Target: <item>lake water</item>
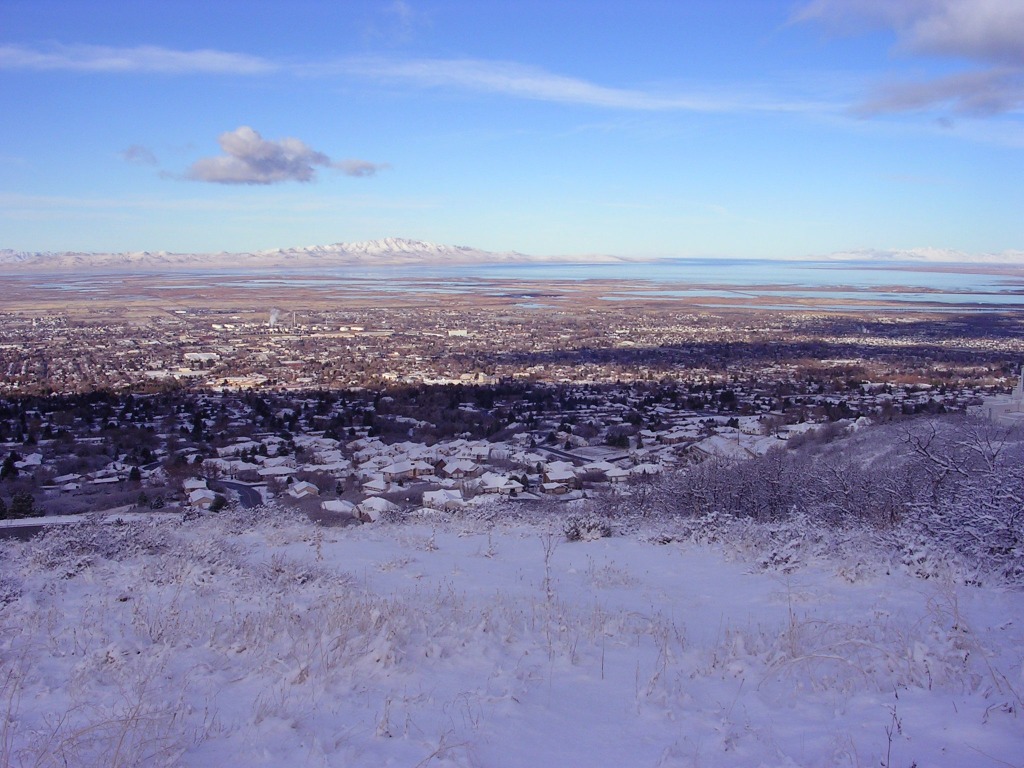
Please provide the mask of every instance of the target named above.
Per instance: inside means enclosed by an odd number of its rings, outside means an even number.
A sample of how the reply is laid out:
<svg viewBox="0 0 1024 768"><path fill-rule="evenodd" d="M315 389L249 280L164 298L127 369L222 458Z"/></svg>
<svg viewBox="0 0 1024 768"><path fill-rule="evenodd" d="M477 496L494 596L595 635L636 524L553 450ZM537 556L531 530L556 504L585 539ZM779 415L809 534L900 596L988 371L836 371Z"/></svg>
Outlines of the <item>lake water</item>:
<svg viewBox="0 0 1024 768"><path fill-rule="evenodd" d="M775 298L784 301L779 307L791 308L786 299L812 299L834 307L868 309L850 302L866 302L974 306L978 308L1024 307L1024 268L1011 275L987 274L976 266L942 265L940 269L911 263L882 265L872 262L796 262L725 259L668 259L655 262L627 262L594 264L540 263L366 268L341 268L318 271L315 278L309 269L293 269L244 281L254 289L274 285L323 285L337 281L338 286L353 289L358 282L370 289L387 292L423 290L463 293L494 292L493 281L516 281L525 290L543 294L545 287L562 282L597 281L628 281L636 285L630 289L611 288L606 300L621 301L643 298L678 298L720 300L742 297Z"/></svg>
<svg viewBox="0 0 1024 768"><path fill-rule="evenodd" d="M819 306L849 309L871 309L870 304L975 308L979 310L1024 307L1024 266L995 269L982 265L925 265L911 263L779 261L728 259L666 259L653 262L622 262L593 264L540 262L470 265L425 265L366 268L302 266L285 268L237 268L208 270L168 270L151 274L131 273L135 280L153 279L145 285L147 291L210 289L220 286L253 290L287 287L384 293L405 292L507 294L506 280L517 282L516 293L525 300L542 299L545 291L565 282L608 281L607 301L633 301L645 298L697 300L706 307L746 298L778 300L779 309L800 306L796 300L814 300ZM35 287L61 291L109 292L126 274L82 273L71 278L64 276L53 282L34 277Z"/></svg>

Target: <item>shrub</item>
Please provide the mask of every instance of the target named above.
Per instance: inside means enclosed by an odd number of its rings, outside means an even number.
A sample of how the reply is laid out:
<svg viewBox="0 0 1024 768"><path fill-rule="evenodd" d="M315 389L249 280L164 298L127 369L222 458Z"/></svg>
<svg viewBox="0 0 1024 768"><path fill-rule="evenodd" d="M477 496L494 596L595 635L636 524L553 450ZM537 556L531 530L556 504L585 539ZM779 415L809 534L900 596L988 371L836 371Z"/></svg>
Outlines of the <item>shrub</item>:
<svg viewBox="0 0 1024 768"><path fill-rule="evenodd" d="M563 527L563 531L568 541L588 541L612 536L612 530L610 524L605 520L589 515L571 515L566 520Z"/></svg>

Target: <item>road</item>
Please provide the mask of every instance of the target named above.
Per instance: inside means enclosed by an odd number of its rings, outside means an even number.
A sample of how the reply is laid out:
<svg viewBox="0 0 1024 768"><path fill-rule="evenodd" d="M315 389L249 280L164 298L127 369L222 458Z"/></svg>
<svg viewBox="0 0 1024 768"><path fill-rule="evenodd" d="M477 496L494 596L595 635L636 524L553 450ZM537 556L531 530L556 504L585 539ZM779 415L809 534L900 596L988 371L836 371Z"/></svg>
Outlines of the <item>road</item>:
<svg viewBox="0 0 1024 768"><path fill-rule="evenodd" d="M257 487L235 481L224 480L217 481L226 488L238 493L241 506L247 509L261 505L263 501L261 494Z"/></svg>

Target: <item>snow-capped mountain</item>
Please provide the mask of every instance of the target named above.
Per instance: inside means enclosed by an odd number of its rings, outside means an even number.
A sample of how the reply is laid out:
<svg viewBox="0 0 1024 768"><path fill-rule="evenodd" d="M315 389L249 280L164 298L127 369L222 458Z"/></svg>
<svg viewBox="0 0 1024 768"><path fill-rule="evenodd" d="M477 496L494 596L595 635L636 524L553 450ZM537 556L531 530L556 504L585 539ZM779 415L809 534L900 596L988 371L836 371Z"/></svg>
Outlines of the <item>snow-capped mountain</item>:
<svg viewBox="0 0 1024 768"><path fill-rule="evenodd" d="M355 261L360 263L449 262L461 263L466 262L519 261L532 260L530 256L515 252L496 253L465 246L440 245L423 241L400 238L385 238L355 243L341 243L269 250L257 252L256 257L293 259L304 258Z"/></svg>
<svg viewBox="0 0 1024 768"><path fill-rule="evenodd" d="M398 238L386 238L362 242L284 248L252 252L195 254L146 251L119 253L53 252L22 252L6 249L0 250L0 269L63 271L94 269L144 270L171 268L222 268L292 266L356 266L365 267L384 266L456 264L487 264L513 262L568 261L604 262L626 260L607 256L577 257L538 257L515 252L496 253L466 246L441 245L417 240Z"/></svg>

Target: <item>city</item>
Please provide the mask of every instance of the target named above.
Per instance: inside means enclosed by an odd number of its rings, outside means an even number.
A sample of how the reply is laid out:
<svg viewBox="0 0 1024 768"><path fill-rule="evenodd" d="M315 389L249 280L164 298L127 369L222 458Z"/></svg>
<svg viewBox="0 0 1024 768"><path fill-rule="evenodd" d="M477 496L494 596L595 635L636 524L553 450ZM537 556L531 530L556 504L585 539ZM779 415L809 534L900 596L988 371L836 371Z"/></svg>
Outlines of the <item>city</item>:
<svg viewBox="0 0 1024 768"><path fill-rule="evenodd" d="M371 497L408 511L424 504L459 505L493 492L525 502L555 496L566 502L618 483L717 455L732 458L760 455L814 429L923 413L965 412L996 392L1007 391L1024 348L1018 317L968 313L938 324L911 312L868 317L821 312L705 311L653 305L597 307L574 313L555 307L451 307L421 297L419 306L322 311L181 309L151 313L92 310L71 304L65 313L7 313L0 330L0 367L4 372L0 405L0 446L18 479L7 495L31 494L35 511L56 514L135 505L209 507L218 495L238 497L223 480L255 486L263 494L317 513L332 509L358 518ZM202 478L204 491L191 500L184 484Z"/></svg>

